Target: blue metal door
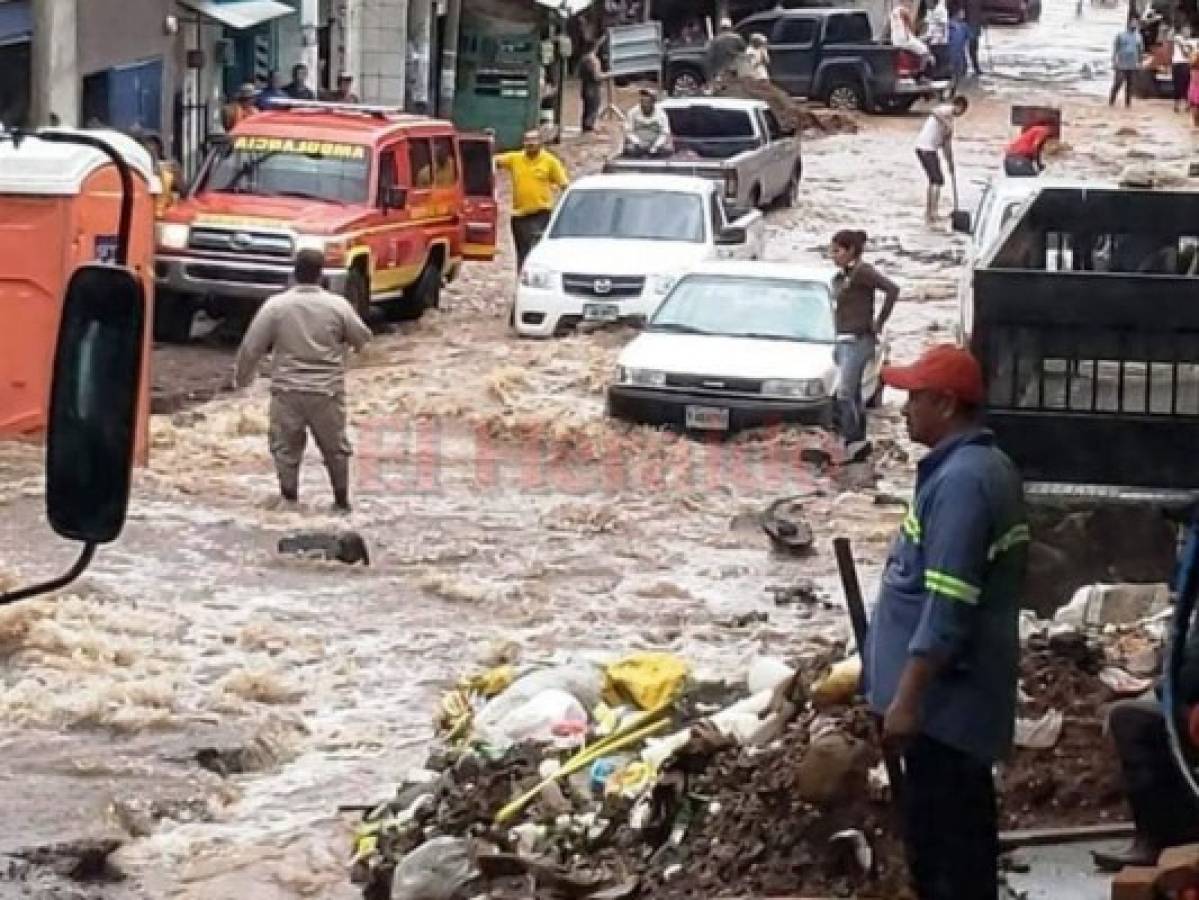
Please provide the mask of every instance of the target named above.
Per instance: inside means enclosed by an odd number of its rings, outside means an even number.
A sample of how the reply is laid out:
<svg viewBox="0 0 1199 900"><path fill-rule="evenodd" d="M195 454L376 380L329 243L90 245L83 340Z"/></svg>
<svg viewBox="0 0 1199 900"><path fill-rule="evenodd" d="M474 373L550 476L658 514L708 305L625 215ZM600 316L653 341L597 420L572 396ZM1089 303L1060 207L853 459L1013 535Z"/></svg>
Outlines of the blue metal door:
<svg viewBox="0 0 1199 900"><path fill-rule="evenodd" d="M162 59L155 59L145 62L111 69L108 76L109 124L113 127L124 130L136 127L149 131L161 132Z"/></svg>

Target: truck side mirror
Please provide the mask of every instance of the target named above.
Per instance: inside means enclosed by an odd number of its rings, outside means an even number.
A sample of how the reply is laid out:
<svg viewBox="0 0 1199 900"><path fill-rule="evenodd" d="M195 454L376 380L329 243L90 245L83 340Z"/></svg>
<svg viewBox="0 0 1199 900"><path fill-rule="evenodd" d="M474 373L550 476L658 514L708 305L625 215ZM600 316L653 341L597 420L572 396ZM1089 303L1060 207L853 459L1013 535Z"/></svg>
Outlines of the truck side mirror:
<svg viewBox="0 0 1199 900"><path fill-rule="evenodd" d="M408 193L406 188L399 186L392 186L387 188L383 192L382 203L383 211L386 212L390 210L401 210L406 206Z"/></svg>
<svg viewBox="0 0 1199 900"><path fill-rule="evenodd" d="M61 537L92 544L114 541L123 529L129 498L144 344L145 312L142 284L130 269L111 265L91 264L79 268L69 281L57 341L47 427L46 486L48 520Z"/></svg>
<svg viewBox="0 0 1199 900"><path fill-rule="evenodd" d="M746 228L742 226L726 226L716 237L715 243L721 246L738 245L746 243L748 238Z"/></svg>
<svg viewBox="0 0 1199 900"><path fill-rule="evenodd" d="M952 227L955 232L968 235L973 233L973 223L971 213L965 210L957 210L952 213L951 221Z"/></svg>

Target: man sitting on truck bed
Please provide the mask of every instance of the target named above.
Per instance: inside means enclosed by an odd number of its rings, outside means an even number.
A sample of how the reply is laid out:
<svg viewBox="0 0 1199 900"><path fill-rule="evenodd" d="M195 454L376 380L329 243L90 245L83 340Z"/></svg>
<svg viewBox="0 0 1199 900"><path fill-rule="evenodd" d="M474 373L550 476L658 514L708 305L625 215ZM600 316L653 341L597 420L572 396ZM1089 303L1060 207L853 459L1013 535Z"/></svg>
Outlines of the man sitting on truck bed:
<svg viewBox="0 0 1199 900"><path fill-rule="evenodd" d="M660 157L670 155L673 151L671 128L669 120L664 110L658 106L655 93L648 89L641 89L639 104L627 112L623 155L631 157Z"/></svg>

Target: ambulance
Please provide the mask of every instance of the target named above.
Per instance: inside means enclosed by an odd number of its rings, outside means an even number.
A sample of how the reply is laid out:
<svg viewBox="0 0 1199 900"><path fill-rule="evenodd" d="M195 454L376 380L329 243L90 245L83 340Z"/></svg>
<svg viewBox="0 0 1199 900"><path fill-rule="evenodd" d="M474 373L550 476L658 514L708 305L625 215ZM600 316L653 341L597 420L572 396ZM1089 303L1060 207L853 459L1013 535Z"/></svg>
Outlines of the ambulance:
<svg viewBox="0 0 1199 900"><path fill-rule="evenodd" d="M464 260L493 260L496 251L497 219L491 137L458 133L452 123L381 107L298 101L275 101L269 109L245 120L214 145L184 198L164 213L156 228L155 278L158 290L154 332L159 340L184 341L190 336L195 314L203 308L210 316L247 322L264 299L289 287L296 253L309 247L325 254L325 286L345 296L365 319L377 305L393 320L415 319L439 303L442 284L456 276Z"/></svg>

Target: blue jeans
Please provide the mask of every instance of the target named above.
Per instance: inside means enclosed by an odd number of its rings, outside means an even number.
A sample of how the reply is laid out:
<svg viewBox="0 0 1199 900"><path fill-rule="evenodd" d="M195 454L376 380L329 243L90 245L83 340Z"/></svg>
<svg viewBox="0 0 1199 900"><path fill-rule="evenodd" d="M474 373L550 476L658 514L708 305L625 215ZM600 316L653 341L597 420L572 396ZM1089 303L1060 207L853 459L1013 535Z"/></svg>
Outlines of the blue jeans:
<svg viewBox="0 0 1199 900"><path fill-rule="evenodd" d="M875 354L876 339L873 334L839 335L834 349L834 360L838 366L840 374L836 398L838 428L846 444L866 439L866 412L862 397L862 384L865 368Z"/></svg>

